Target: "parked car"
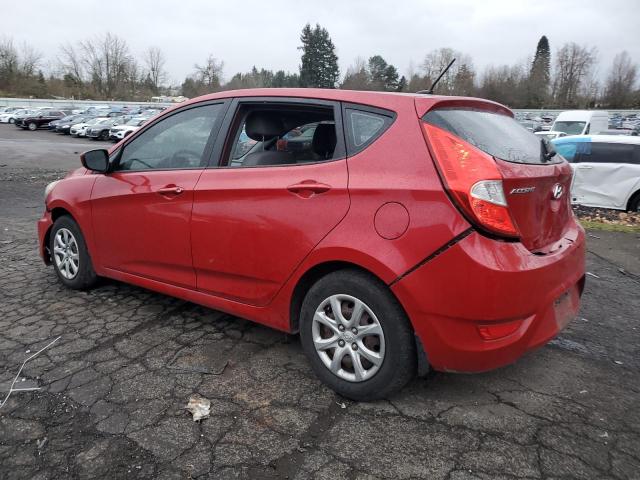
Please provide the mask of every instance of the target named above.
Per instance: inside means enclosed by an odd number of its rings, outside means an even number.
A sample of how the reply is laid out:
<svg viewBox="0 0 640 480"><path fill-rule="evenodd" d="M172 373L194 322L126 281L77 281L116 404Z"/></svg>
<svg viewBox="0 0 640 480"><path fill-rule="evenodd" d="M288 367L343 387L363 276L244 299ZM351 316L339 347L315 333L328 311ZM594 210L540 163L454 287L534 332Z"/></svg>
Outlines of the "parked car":
<svg viewBox="0 0 640 480"><path fill-rule="evenodd" d="M638 127L634 129L622 129L624 128L609 129L599 133L601 134L599 135L625 135L636 136L640 135L640 127Z"/></svg>
<svg viewBox="0 0 640 480"><path fill-rule="evenodd" d="M26 110L21 110L13 113L15 114L10 118L8 123L13 123L14 125L19 124L21 123L22 119L31 116L36 115L41 111L38 109L24 109Z"/></svg>
<svg viewBox="0 0 640 480"><path fill-rule="evenodd" d="M61 120L56 124L55 129L56 133L65 134L70 134L71 127L78 124L89 121L95 117L89 115L79 114L81 115L74 115Z"/></svg>
<svg viewBox="0 0 640 480"><path fill-rule="evenodd" d="M77 124L73 124L70 129L70 135L80 137L85 137L87 128L92 126L103 120L108 120L104 117L95 117L88 120L84 121Z"/></svg>
<svg viewBox="0 0 640 480"><path fill-rule="evenodd" d="M138 130L147 120L143 118L136 117L129 120L123 124L114 126L109 130L109 138L115 141L119 141L123 139L132 133Z"/></svg>
<svg viewBox="0 0 640 480"><path fill-rule="evenodd" d="M570 162L574 170L574 175L571 190L571 199L573 203L587 206L635 211L640 212L640 137L631 136L594 135L577 137L573 136L563 137L552 142L557 152Z"/></svg>
<svg viewBox="0 0 640 480"><path fill-rule="evenodd" d="M303 349L317 375L340 394L358 401L386 397L407 383L419 371L479 372L503 366L552 339L576 314L584 285L585 234L573 215L568 197L572 167L543 142L517 124L508 108L480 99L338 90L275 89L269 92L249 89L203 96L164 112L109 150L95 149L80 156L83 167L45 188L45 211L38 225L41 254L67 288L89 289L100 275L131 283L236 315L300 336ZM277 141L295 129L317 122L311 143L304 152L277 151ZM244 131L255 143L239 158L232 157Z"/></svg>
<svg viewBox="0 0 640 480"><path fill-rule="evenodd" d="M28 115L35 110L29 109L19 109L0 114L0 123L7 123L14 124L16 117L23 115Z"/></svg>
<svg viewBox="0 0 640 480"><path fill-rule="evenodd" d="M554 122L551 130L564 132L568 135L578 135L595 134L608 129L609 120L608 111L569 110L560 113Z"/></svg>
<svg viewBox="0 0 640 480"><path fill-rule="evenodd" d="M104 140L109 140L110 129L115 126L122 122L122 117L108 117L102 119L94 124L90 126L88 126L85 132L85 136L88 138Z"/></svg>
<svg viewBox="0 0 640 480"><path fill-rule="evenodd" d="M540 123L532 120L526 120L518 122L524 127L524 128L530 132L534 132L533 133L537 132L542 131L542 127Z"/></svg>
<svg viewBox="0 0 640 480"><path fill-rule="evenodd" d="M23 106L7 106L5 107L0 107L0 114L6 114L14 112L18 110L22 110L27 108Z"/></svg>
<svg viewBox="0 0 640 480"><path fill-rule="evenodd" d="M539 132L534 132L534 134L540 137L545 138L548 140L552 140L556 138L562 137L567 135L563 132L549 131L537 131Z"/></svg>
<svg viewBox="0 0 640 480"><path fill-rule="evenodd" d="M65 111L55 110L43 109L45 110L39 110L30 115L16 118L15 125L24 129L28 129L31 131L37 130L38 128L47 127L51 121L58 120L68 115Z"/></svg>

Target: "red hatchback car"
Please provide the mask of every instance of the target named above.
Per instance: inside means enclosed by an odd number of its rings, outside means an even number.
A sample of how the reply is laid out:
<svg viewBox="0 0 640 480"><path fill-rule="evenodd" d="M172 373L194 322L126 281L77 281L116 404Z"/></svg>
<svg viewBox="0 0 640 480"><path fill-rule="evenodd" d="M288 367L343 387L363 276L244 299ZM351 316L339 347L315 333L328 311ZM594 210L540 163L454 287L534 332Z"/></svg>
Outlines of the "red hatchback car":
<svg viewBox="0 0 640 480"><path fill-rule="evenodd" d="M571 170L567 162L513 120L512 112L500 104L473 98L310 89L262 89L223 92L194 99L164 112L110 150L94 150L81 155L83 167L46 188L46 211L38 225L41 254L65 286L80 289L91 287L99 276L127 282L233 314L288 332L297 332L314 371L327 385L346 397L365 401L386 396L429 367L440 371L480 372L508 364L554 337L576 315L584 283L585 238L570 209ZM290 132L310 131L311 142L278 142Z"/></svg>

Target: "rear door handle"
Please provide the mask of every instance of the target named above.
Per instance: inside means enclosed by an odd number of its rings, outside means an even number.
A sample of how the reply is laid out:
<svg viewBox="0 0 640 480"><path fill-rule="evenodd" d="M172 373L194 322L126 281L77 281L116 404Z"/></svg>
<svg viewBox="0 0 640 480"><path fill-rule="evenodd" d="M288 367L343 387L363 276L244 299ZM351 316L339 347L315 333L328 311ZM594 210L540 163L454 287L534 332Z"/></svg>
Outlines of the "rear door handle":
<svg viewBox="0 0 640 480"><path fill-rule="evenodd" d="M581 169L590 169L594 168L591 166L585 165L581 165L576 168Z"/></svg>
<svg viewBox="0 0 640 480"><path fill-rule="evenodd" d="M287 189L291 192L304 197L307 198L315 194L319 194L324 193L330 190L331 186L311 180L306 180L299 183L288 186Z"/></svg>
<svg viewBox="0 0 640 480"><path fill-rule="evenodd" d="M164 186L166 187L159 188L156 192L162 195L178 195L182 193L183 193L184 189L182 187L178 186Z"/></svg>

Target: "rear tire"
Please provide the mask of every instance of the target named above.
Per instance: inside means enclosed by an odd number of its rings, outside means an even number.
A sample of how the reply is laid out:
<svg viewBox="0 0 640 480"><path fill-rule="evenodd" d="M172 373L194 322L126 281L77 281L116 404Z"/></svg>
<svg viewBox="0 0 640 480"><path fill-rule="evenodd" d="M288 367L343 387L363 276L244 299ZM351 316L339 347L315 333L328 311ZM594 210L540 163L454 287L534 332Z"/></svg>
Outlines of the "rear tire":
<svg viewBox="0 0 640 480"><path fill-rule="evenodd" d="M101 140L105 141L109 139L109 131L107 130L102 132L101 131L100 138Z"/></svg>
<svg viewBox="0 0 640 480"><path fill-rule="evenodd" d="M49 246L51 254L52 264L59 279L66 287L79 290L88 289L96 283L97 276L93 268L91 259L89 255L85 240L76 222L70 216L61 216L54 223L51 229Z"/></svg>
<svg viewBox="0 0 640 480"><path fill-rule="evenodd" d="M356 270L342 270L328 274L312 286L305 297L301 310L300 323L301 343L314 371L321 380L340 395L358 401L369 401L387 397L407 384L416 375L417 363L413 330L407 317L399 303L384 284L370 275Z"/></svg>
<svg viewBox="0 0 640 480"><path fill-rule="evenodd" d="M10 118L8 121L8 123L12 124L16 122L15 121L13 118Z"/></svg>

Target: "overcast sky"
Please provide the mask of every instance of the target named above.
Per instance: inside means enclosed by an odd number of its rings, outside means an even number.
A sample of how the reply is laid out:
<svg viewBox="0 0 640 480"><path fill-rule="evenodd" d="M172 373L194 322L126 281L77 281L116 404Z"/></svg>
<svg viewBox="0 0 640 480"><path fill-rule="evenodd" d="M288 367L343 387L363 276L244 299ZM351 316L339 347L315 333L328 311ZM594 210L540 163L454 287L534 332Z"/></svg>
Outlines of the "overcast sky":
<svg viewBox="0 0 640 480"><path fill-rule="evenodd" d="M22 2L3 0L1 7L0 37L12 37L17 44L26 41L43 53L49 61L55 60L60 43L75 42L109 31L126 39L133 54L140 56L148 46L158 46L164 51L167 61L166 67L174 84L178 83L210 54L224 61L224 76L227 80L237 71L247 72L252 66L297 71L300 53L297 49L301 29L307 22L318 23L327 28L336 46L342 75L357 56L367 58L378 53L406 74L412 62L418 68L427 51L441 47L451 47L471 56L477 70L481 72L487 64L511 64L533 55L539 36L546 34L553 52L564 43L570 41L597 47L599 54L599 78L605 76L615 54L626 49L636 62L640 62L640 0L610 2L599 0L521 0L402 0L388 1L366 0L272 1L259 0L227 1L209 0L111 0L51 1L34 0Z"/></svg>

